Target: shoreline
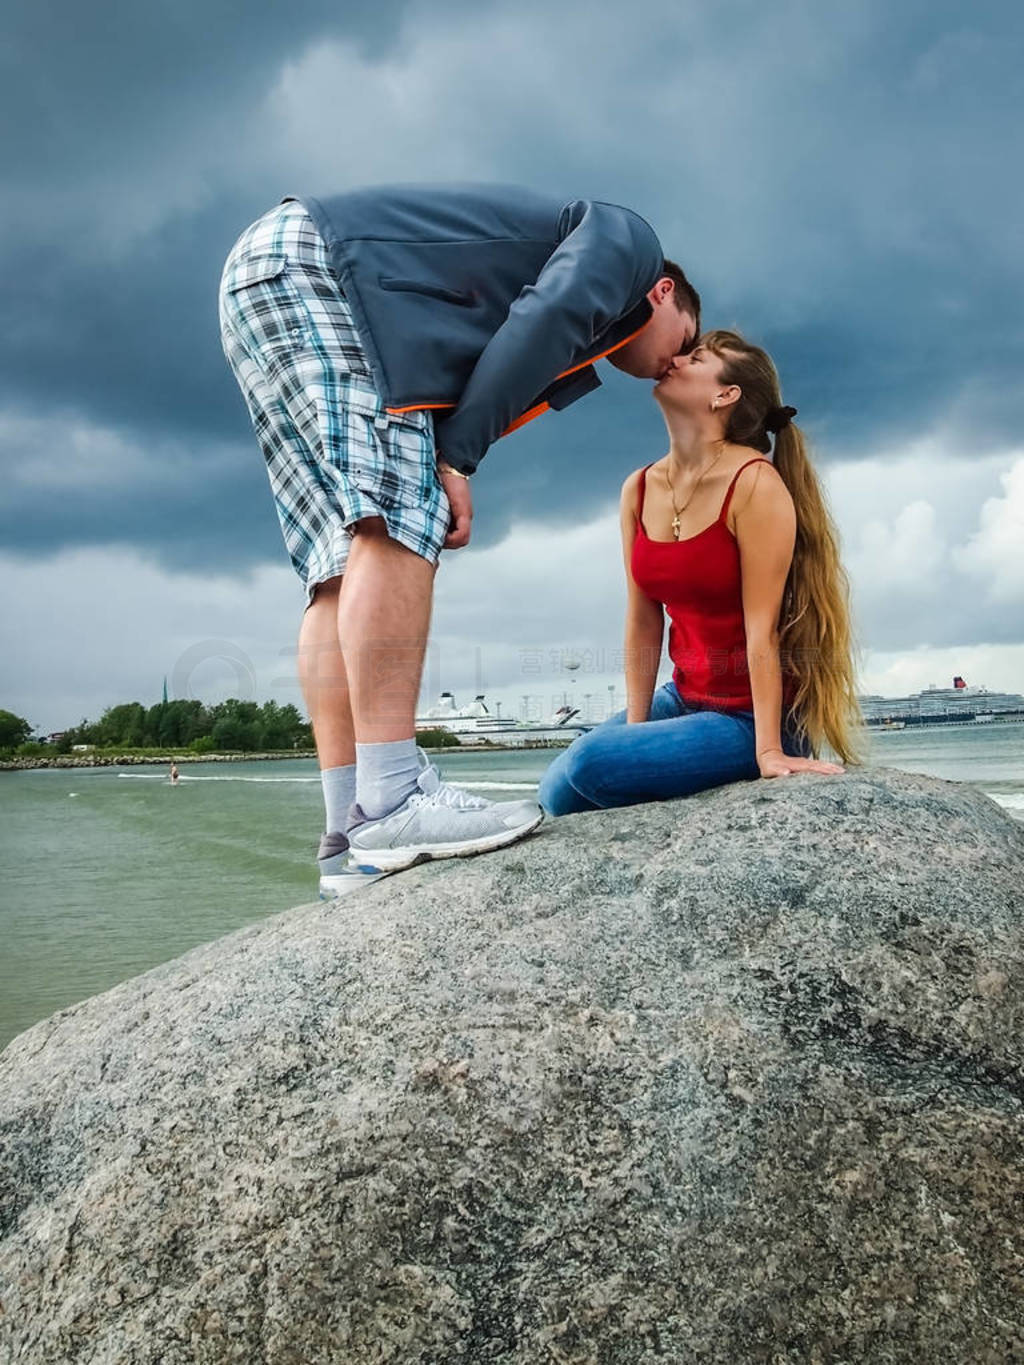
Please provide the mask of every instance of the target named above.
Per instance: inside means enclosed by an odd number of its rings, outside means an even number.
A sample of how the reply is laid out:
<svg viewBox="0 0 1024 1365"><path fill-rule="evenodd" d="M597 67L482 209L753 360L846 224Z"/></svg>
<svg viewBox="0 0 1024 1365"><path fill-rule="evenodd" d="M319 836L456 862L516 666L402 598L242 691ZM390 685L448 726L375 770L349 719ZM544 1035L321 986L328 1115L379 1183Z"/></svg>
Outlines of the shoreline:
<svg viewBox="0 0 1024 1365"><path fill-rule="evenodd" d="M0 772L40 769L68 769L119 766L147 766L168 767L172 762L178 765L209 762L218 763L318 758L315 750L280 750L260 752L228 752L201 754L170 754L159 756L143 756L131 754L60 754L52 756L27 756L0 760ZM427 754L480 753L503 753L533 750L559 750L568 744L544 739L517 744L502 744L490 742L429 747ZM931 720L906 723L902 726L889 726L873 722L863 727L865 734L892 733L914 733L929 730L978 729L987 727L973 720ZM1024 724L1024 715L1009 714L995 717L988 725Z"/></svg>
<svg viewBox="0 0 1024 1365"><path fill-rule="evenodd" d="M21 771L37 769L65 769L128 766L146 766L169 767L172 762L179 766L193 763L257 761L318 758L315 750L294 750L296 751L240 752L155 756L89 754L45 756L27 756L0 761L0 771ZM536 742L516 745L481 744L432 747L424 751L430 754L519 752L534 749L559 749L567 746L556 742Z"/></svg>
<svg viewBox="0 0 1024 1365"><path fill-rule="evenodd" d="M315 750L295 750L249 753L236 752L201 754L171 754L164 756L142 756L130 754L62 754L53 756L24 756L0 761L0 771L23 770L37 768L70 768L147 765L168 767L172 763L178 765L202 762L230 762L273 759L316 758Z"/></svg>

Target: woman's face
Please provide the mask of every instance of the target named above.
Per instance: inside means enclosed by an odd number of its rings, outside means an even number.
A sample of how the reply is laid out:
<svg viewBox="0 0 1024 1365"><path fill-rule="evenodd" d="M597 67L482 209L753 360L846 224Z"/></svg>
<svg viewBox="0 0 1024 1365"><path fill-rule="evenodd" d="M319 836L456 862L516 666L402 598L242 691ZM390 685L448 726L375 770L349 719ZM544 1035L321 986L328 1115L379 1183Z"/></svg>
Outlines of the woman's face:
<svg viewBox="0 0 1024 1365"><path fill-rule="evenodd" d="M699 343L689 354L676 356L665 374L654 387L653 392L658 401L691 410L709 410L716 397L724 392L721 377L724 359L703 345Z"/></svg>

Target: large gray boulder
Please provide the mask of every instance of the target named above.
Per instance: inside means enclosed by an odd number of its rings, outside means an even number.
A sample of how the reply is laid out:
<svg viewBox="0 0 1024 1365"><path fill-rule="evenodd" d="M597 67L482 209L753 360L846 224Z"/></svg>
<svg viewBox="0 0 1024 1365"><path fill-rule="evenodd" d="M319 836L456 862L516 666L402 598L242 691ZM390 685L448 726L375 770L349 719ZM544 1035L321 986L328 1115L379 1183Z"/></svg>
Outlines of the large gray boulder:
<svg viewBox="0 0 1024 1365"><path fill-rule="evenodd" d="M320 1362L623 1362L1000 1362L1024 1359L1024 940L1024 829L971 787L874 769L733 785L688 800L563 819L502 854L417 868L335 906L303 906L196 951L33 1027L0 1057L0 1362L313 1365Z"/></svg>

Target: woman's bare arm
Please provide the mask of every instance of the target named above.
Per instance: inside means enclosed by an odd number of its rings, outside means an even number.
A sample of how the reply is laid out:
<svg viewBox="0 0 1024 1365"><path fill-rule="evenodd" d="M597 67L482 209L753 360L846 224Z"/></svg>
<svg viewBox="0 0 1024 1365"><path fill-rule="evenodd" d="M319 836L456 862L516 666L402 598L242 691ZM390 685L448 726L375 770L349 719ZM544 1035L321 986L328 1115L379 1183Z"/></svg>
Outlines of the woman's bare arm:
<svg viewBox="0 0 1024 1365"><path fill-rule="evenodd" d="M778 472L760 463L739 477L747 495L736 514L736 533L740 554L746 649L754 709L755 731L755 751L762 776L777 776L803 771L842 773L842 766L827 762L784 755L781 738L782 686L779 621L786 581L791 567L796 537L796 515L793 500Z"/></svg>
<svg viewBox="0 0 1024 1365"><path fill-rule="evenodd" d="M735 522L740 555L743 609L747 658L754 709L756 755L781 748L782 679L779 652L779 615L796 539L796 515L792 498L781 477L763 463L752 466L741 475L737 485L738 505Z"/></svg>
<svg viewBox="0 0 1024 1365"><path fill-rule="evenodd" d="M662 605L648 597L634 582L631 567L632 550L636 534L638 492L640 471L634 471L623 484L620 505L620 514L627 597L625 628L625 667L627 702L627 722L647 722L661 658L664 629L664 611Z"/></svg>

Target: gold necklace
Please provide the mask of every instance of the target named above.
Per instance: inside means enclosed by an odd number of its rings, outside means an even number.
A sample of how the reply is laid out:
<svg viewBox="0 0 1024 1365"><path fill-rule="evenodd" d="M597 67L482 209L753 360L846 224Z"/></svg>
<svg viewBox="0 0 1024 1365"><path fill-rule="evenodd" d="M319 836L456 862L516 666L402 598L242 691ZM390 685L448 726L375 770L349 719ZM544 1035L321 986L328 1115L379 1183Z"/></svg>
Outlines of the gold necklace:
<svg viewBox="0 0 1024 1365"><path fill-rule="evenodd" d="M675 516L672 523L673 534L676 541L680 540L680 519L682 514L690 504L700 483L707 472L711 469L721 456L724 450L724 443L722 448L706 469L702 471L695 483L689 497L682 508L678 508L675 503L674 490L668 471L668 465L666 466L665 475Z"/></svg>

